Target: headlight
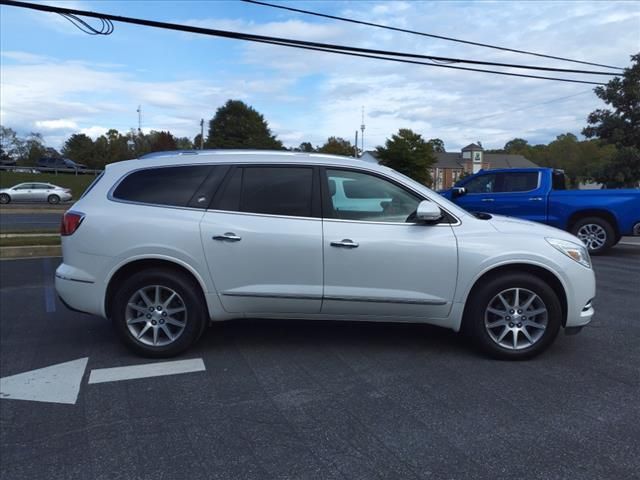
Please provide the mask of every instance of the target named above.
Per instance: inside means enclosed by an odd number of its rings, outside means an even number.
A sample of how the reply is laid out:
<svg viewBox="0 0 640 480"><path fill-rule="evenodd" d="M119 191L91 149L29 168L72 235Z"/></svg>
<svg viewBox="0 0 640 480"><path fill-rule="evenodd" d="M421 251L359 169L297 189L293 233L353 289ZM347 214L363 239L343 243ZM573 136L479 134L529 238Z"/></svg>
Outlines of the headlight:
<svg viewBox="0 0 640 480"><path fill-rule="evenodd" d="M591 263L588 251L584 245L579 244L564 240L553 238L546 238L546 241L552 246L564 254L587 268L591 268Z"/></svg>

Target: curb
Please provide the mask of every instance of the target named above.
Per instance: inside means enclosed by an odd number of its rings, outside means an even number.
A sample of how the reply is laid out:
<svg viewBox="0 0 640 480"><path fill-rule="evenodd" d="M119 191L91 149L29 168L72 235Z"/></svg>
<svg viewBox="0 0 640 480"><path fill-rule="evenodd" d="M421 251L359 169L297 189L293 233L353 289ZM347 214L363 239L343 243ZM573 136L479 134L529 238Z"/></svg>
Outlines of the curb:
<svg viewBox="0 0 640 480"><path fill-rule="evenodd" d="M4 259L7 258L18 258L41 257L53 256L58 257L62 255L60 245L51 245L47 246L20 246L0 247L0 258Z"/></svg>

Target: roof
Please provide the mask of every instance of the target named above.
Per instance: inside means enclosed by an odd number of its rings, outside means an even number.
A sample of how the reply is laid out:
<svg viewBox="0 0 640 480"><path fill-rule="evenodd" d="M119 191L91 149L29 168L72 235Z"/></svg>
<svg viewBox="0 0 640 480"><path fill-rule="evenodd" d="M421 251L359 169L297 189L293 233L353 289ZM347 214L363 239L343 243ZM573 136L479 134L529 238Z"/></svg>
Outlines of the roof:
<svg viewBox="0 0 640 480"><path fill-rule="evenodd" d="M482 151L483 149L480 145L473 143L472 143L463 148L461 151L479 150Z"/></svg>
<svg viewBox="0 0 640 480"><path fill-rule="evenodd" d="M518 154L485 153L483 157L483 162L489 163L491 169L504 168L534 168L539 166L522 156ZM462 169L465 162L470 161L467 159L463 159L459 153L446 152L436 153L437 160L433 167L442 168L453 168Z"/></svg>

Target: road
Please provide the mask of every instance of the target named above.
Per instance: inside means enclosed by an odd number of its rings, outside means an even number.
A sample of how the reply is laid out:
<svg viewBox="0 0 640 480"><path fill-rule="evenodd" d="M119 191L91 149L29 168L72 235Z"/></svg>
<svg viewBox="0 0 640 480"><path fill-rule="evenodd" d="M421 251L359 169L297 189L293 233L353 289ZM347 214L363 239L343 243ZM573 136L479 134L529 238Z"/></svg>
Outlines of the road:
<svg viewBox="0 0 640 480"><path fill-rule="evenodd" d="M55 212L57 213L0 213L0 231L11 230L30 231L34 231L59 227L63 213Z"/></svg>
<svg viewBox="0 0 640 480"><path fill-rule="evenodd" d="M490 360L474 352L460 336L446 330L418 325L363 324L347 322L238 321L215 325L183 359L202 358L207 370L187 374L93 384L86 382L92 369L149 363L123 349L107 320L68 311L52 296L51 275L60 259L17 260L0 262L0 377L85 357L89 358L76 405L0 400L0 477L4 479L237 479L372 479L376 478L521 479L639 479L640 465L640 313L640 247L621 245L608 256L593 258L598 281L597 317L577 336L560 335L550 350L532 361L515 363Z"/></svg>

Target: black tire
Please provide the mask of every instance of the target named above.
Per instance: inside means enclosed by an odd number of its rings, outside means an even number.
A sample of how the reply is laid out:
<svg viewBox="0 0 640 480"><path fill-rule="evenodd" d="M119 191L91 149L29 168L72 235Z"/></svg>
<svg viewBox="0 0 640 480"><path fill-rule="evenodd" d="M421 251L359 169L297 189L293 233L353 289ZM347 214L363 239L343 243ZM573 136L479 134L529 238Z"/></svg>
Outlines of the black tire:
<svg viewBox="0 0 640 480"><path fill-rule="evenodd" d="M590 255L599 255L605 252L617 243L615 231L610 222L600 217L585 217L574 223L571 229L571 234L578 236L583 228L588 229L590 225L599 227L605 236L603 244L597 248L593 248L590 244L585 241L585 245L587 246Z"/></svg>
<svg viewBox="0 0 640 480"><path fill-rule="evenodd" d="M60 203L60 197L57 195L53 194L48 196L47 200L49 204L56 204Z"/></svg>
<svg viewBox="0 0 640 480"><path fill-rule="evenodd" d="M553 290L547 283L534 275L514 272L496 276L476 287L468 299L463 322L463 328L471 337L476 346L483 352L494 358L505 360L523 360L531 358L541 353L549 347L556 338L562 322L562 311L560 302ZM523 348L511 349L501 345L492 337L485 325L485 314L491 324L490 314L486 312L492 301L501 293L515 288L527 290L534 293L543 303L547 311L546 326L539 338L532 344L527 346L528 341L520 332L516 334L516 341ZM515 311L513 327L521 325ZM509 332L504 341L509 342L513 339L514 333ZM535 338L539 329L526 329ZM495 336L502 332L498 326L493 331ZM528 293L520 291L522 298L528 298Z"/></svg>
<svg viewBox="0 0 640 480"><path fill-rule="evenodd" d="M2 194L0 194L0 204L7 204L11 202L11 199L9 195L4 193Z"/></svg>
<svg viewBox="0 0 640 480"><path fill-rule="evenodd" d="M115 327L122 341L134 352L143 356L157 358L165 358L174 356L184 351L192 345L199 339L208 323L208 316L206 304L200 290L200 286L191 278L182 272L170 269L155 268L136 273L125 280L114 294L111 306L112 318ZM176 339L165 345L150 345L136 338L127 323L128 305L133 296L141 289L158 285L177 293L186 310L183 319L186 324ZM166 342L168 337L160 333ZM138 323L147 322L144 320Z"/></svg>

